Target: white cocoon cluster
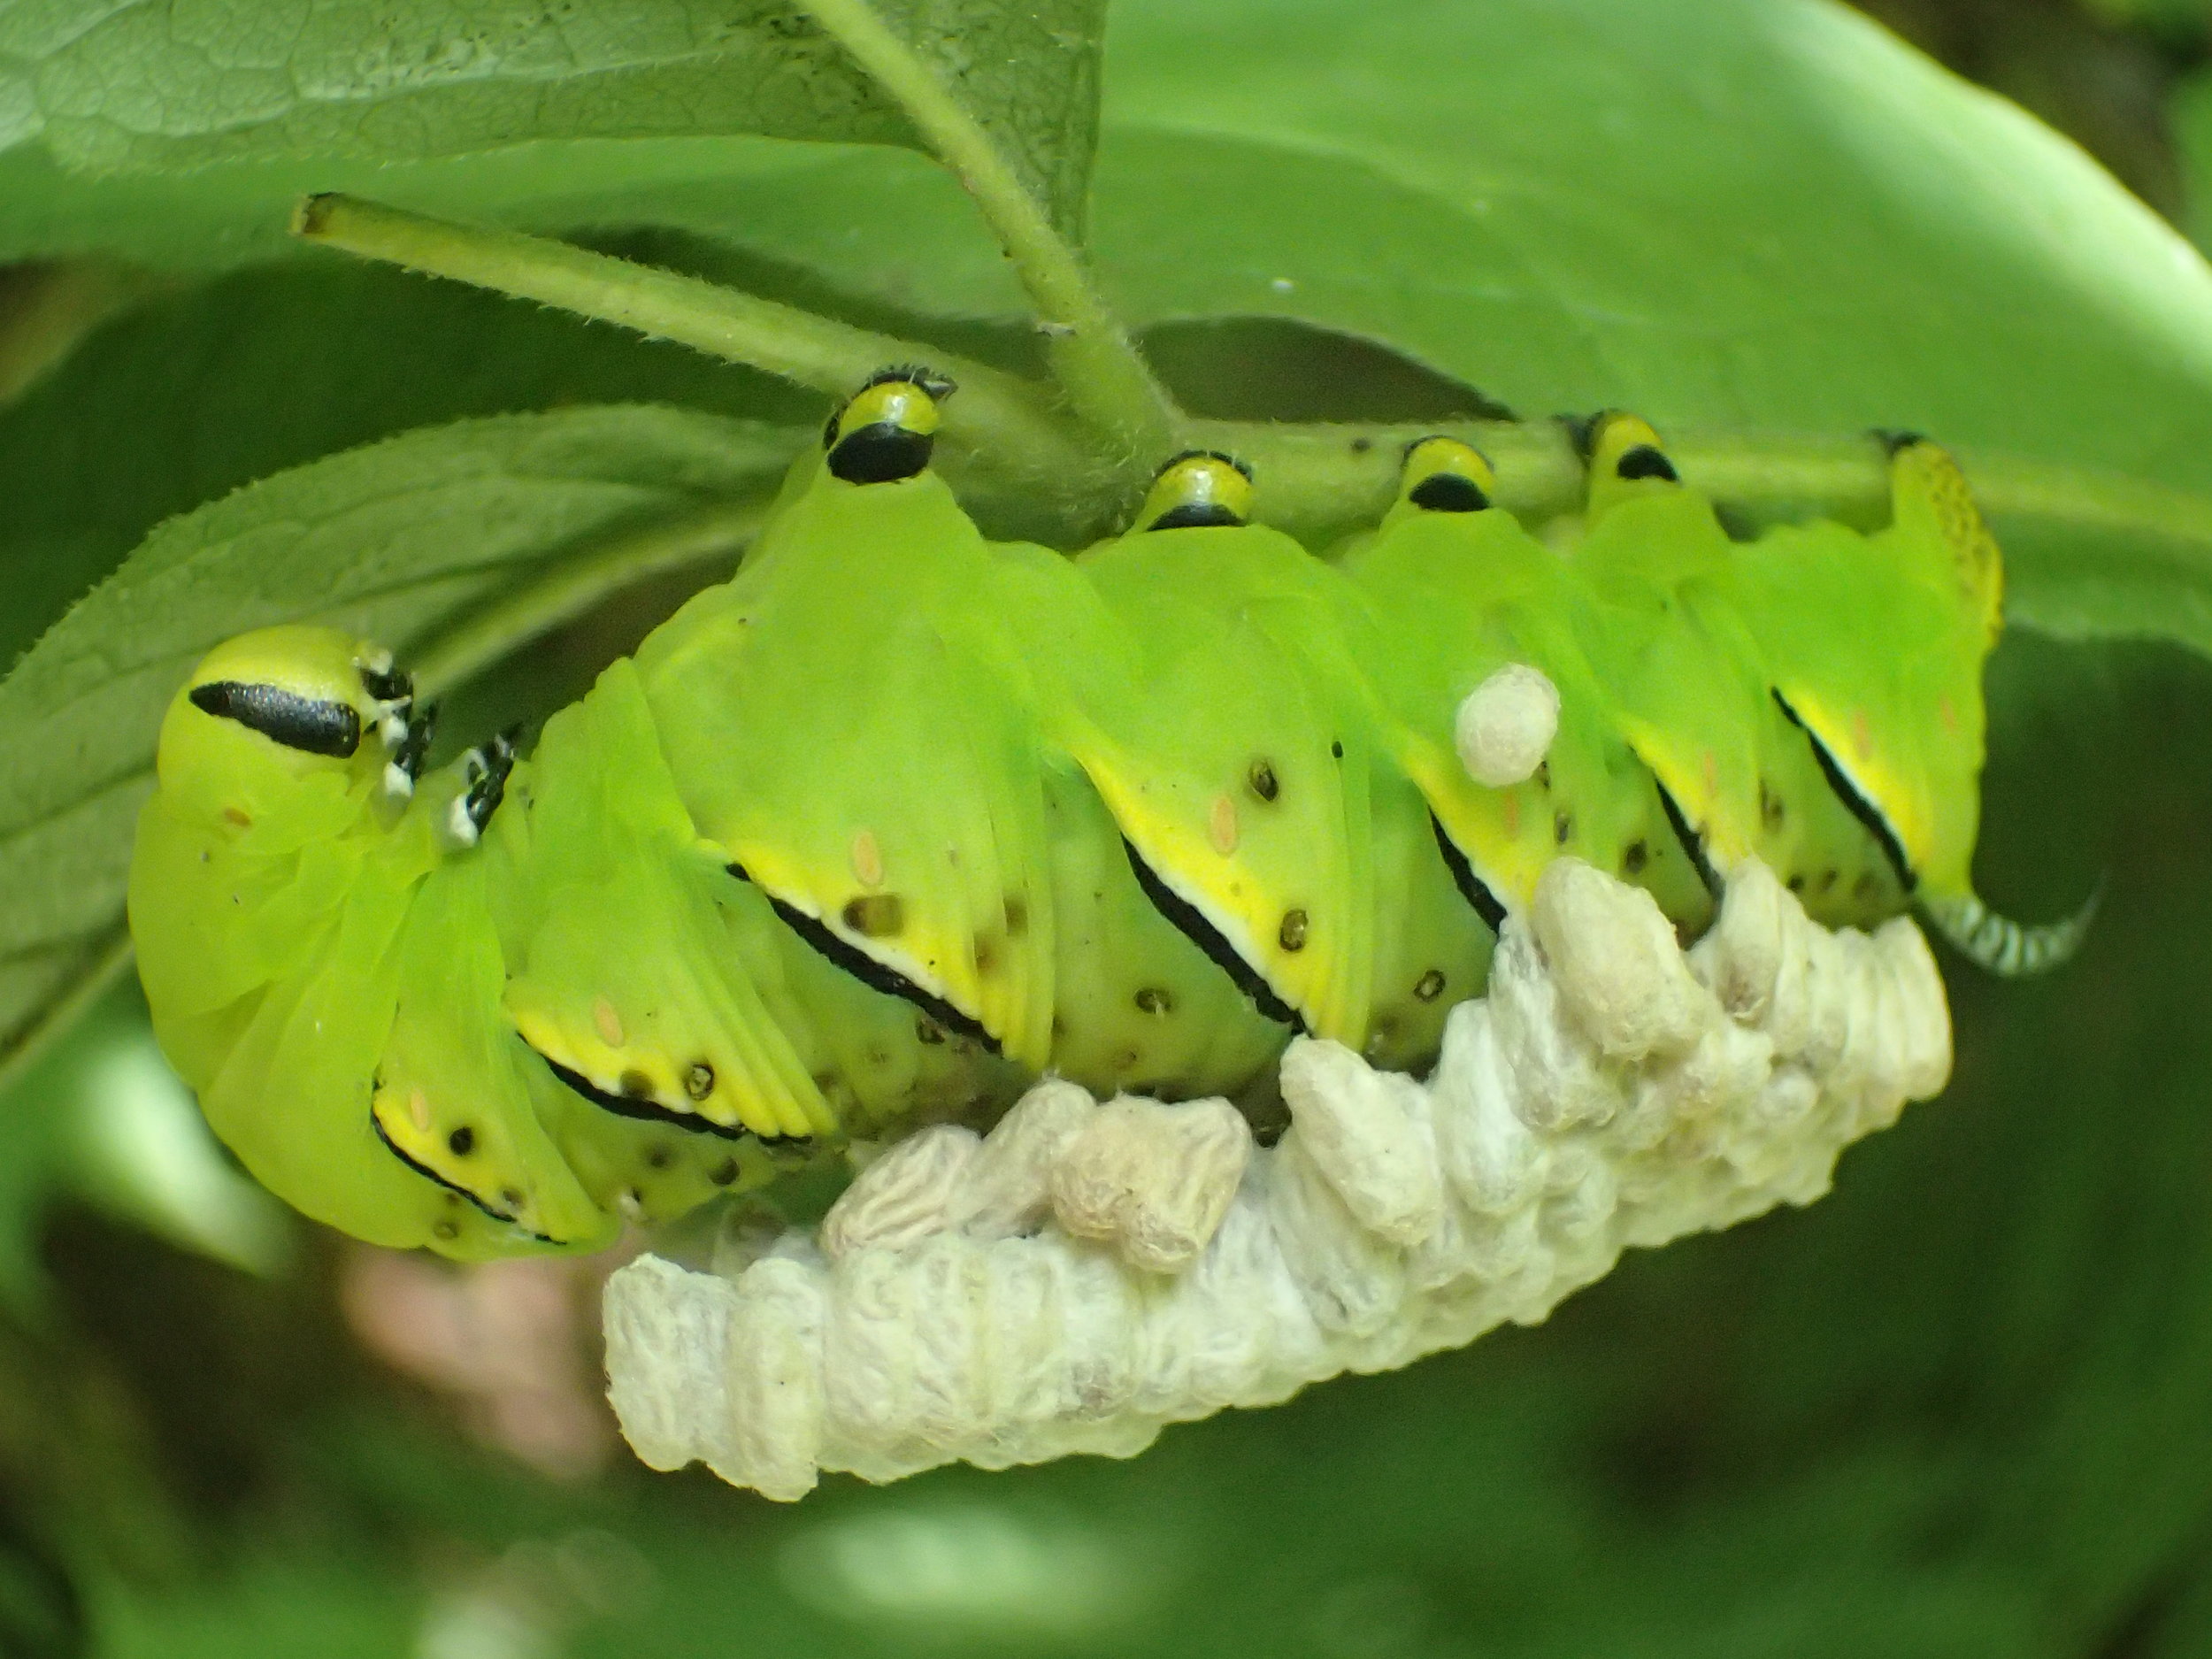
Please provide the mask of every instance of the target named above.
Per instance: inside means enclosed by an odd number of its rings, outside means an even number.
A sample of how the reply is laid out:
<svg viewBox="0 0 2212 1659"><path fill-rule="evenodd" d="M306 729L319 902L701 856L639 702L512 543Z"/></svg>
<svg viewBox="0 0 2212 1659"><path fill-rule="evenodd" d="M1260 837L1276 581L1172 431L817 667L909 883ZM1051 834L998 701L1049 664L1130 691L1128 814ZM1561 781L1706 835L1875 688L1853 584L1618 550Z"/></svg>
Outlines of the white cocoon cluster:
<svg viewBox="0 0 2212 1659"><path fill-rule="evenodd" d="M1461 702L1455 717L1455 745L1471 780L1489 788L1510 787L1528 780L1544 760L1557 731L1561 701L1555 685L1540 670L1527 664L1509 664L1494 672Z"/></svg>
<svg viewBox="0 0 2212 1659"><path fill-rule="evenodd" d="M905 1139L863 1171L816 1232L726 1240L715 1271L694 1271L648 1255L616 1273L606 1289L605 1329L612 1402L637 1455L657 1469L703 1461L732 1483L795 1500L829 1469L884 1481L958 1459L994 1468L1081 1452L1131 1455L1172 1422L1275 1402L1333 1373L1394 1369L1508 1321L1534 1323L1620 1255L1822 1194L1841 1148L1943 1087L1952 1061L1947 1008L1933 959L1909 918L1870 934L1818 928L1761 864L1734 871L1718 922L1686 955L1648 895L1563 857L1545 872L1528 914L1505 923L1486 995L1452 1012L1439 1066L1426 1083L1375 1070L1340 1045L1300 1039L1281 1061L1292 1127L1266 1149L1224 1102L1097 1101L1065 1080L1041 1083L987 1134L938 1125Z"/></svg>

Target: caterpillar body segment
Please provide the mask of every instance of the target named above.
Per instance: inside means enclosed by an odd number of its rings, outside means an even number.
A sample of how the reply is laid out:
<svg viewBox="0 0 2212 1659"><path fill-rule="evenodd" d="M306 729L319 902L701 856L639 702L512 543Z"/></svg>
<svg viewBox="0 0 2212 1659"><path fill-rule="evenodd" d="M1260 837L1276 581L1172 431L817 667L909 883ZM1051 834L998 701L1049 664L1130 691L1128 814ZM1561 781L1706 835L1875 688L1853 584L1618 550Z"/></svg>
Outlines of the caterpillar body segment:
<svg viewBox="0 0 2212 1659"><path fill-rule="evenodd" d="M364 1237L467 1256L581 1248L839 1152L849 1135L1004 1107L1041 1072L1170 1100L1240 1092L1303 1032L1407 1071L1434 1059L1450 1009L1482 990L1499 928L1568 854L1645 888L1685 939L1712 922L1721 871L1757 856L1824 923L1875 921L1917 895L1998 967L2030 965L2054 947L1969 904L1985 657L2001 576L1948 460L1917 442L1895 450L1896 522L1875 537L1816 524L1735 543L1640 421L1609 415L1591 427L1588 511L1550 541L1495 507L1488 463L1455 439L1416 444L1384 521L1326 560L1249 519L1255 481L1229 457L1194 453L1164 467L1131 531L1077 555L986 541L928 464L942 382L902 369L864 387L796 466L742 569L693 600L547 727L526 759L498 745L422 777L426 725L387 656L326 629L267 630L211 653L172 705L132 875L131 915L158 1033L219 1132L261 1179L307 1212ZM1463 757L1497 708L1477 695L1509 680L1543 703L1535 745L1495 773Z"/></svg>

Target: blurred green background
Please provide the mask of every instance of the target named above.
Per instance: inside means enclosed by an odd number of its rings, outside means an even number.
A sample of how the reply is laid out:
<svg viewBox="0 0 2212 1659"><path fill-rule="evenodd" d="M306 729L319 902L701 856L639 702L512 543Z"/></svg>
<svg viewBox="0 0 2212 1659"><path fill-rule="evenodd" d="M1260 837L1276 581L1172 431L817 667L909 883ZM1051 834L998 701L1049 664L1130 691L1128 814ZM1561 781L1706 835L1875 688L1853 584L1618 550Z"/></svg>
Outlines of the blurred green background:
<svg viewBox="0 0 2212 1659"><path fill-rule="evenodd" d="M1826 1202L1625 1262L1540 1329L1507 1331L1397 1375L1334 1381L1279 1409L1175 1429L1142 1458L987 1475L952 1470L878 1491L839 1477L792 1509L631 1463L598 1400L589 1275L534 1265L474 1278L343 1246L267 1205L206 1146L123 987L0 1100L0 1653L46 1655L350 1655L443 1659L938 1653L1314 1655L1981 1655L2136 1659L2212 1651L2212 669L2170 648L2072 647L2016 635L1995 660L1984 887L2046 914L2109 872L2106 909L2082 961L2051 981L1999 987L1949 963L1960 1047L1953 1089L1847 1157ZM813 405L744 375L477 296L328 266L160 284L110 265L24 267L0 280L0 311L49 319L0 354L0 474L19 482L0 511L13 546L134 541L148 524L273 469L426 419L636 395L798 419ZM1886 0L1868 9L1919 46L2070 133L2159 213L2212 238L2212 20L2199 0ZM680 595L678 584L637 590L471 692L452 722L475 730L567 693ZM12 658L82 583L60 557L10 563L0 640ZM1397 359L1342 349L1338 397L1398 411L1454 395ZM1155 343L1179 380L1225 373L1220 337L1164 328ZM280 427L250 417L275 365L309 388ZM333 305L375 323L388 346L372 356L319 328ZM1020 338L979 323L935 337L1018 360ZM84 453L89 409L122 443ZM734 273L762 286L805 284L757 265ZM1311 348L1258 334L1281 362ZM709 263L664 240L627 245Z"/></svg>

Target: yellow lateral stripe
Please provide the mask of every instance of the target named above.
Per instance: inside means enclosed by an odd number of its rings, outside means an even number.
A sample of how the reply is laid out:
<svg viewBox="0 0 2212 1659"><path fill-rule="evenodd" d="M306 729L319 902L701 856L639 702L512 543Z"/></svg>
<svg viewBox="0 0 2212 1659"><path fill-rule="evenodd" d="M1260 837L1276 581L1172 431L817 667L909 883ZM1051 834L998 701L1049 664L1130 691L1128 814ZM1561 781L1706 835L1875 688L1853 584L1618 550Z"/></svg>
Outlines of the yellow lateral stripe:
<svg viewBox="0 0 2212 1659"><path fill-rule="evenodd" d="M1792 684L1780 687L1781 694L1806 726L1819 741L1863 799L1873 806L1895 836L1913 872L1924 872L1932 862L1935 829L1924 791L1911 787L1908 773L1887 762L1875 747L1863 717L1851 720L1839 719L1821 703L1818 694Z"/></svg>
<svg viewBox="0 0 2212 1659"><path fill-rule="evenodd" d="M1356 1046L1364 1040L1365 1011L1348 996L1343 955L1352 930L1333 914L1325 919L1320 948L1286 952L1276 941L1285 906L1279 896L1262 894L1252 872L1239 861L1217 850L1204 829L1185 825L1155 807L1141 788L1127 783L1111 764L1094 755L1079 758L1122 833L1152 869L1194 903L1241 958L1317 1035Z"/></svg>
<svg viewBox="0 0 2212 1659"><path fill-rule="evenodd" d="M986 1023L972 971L956 983L931 968L910 949L887 945L881 939L870 937L845 924L841 913L853 895L848 891L826 908L807 870L773 848L758 843L740 843L733 849L733 859L754 882L772 899L811 918L841 943L911 983L916 988L944 1003L988 1033L995 1042L1002 1041L997 1032ZM938 961L967 962L965 938L949 941L941 933L933 941ZM918 930L910 925L904 931L910 939Z"/></svg>
<svg viewBox="0 0 2212 1659"><path fill-rule="evenodd" d="M1507 834L1498 810L1501 801L1519 792L1486 790L1471 781L1455 754L1408 734L1395 759L1486 887L1508 909L1518 911L1530 903L1537 880L1552 855L1548 842Z"/></svg>

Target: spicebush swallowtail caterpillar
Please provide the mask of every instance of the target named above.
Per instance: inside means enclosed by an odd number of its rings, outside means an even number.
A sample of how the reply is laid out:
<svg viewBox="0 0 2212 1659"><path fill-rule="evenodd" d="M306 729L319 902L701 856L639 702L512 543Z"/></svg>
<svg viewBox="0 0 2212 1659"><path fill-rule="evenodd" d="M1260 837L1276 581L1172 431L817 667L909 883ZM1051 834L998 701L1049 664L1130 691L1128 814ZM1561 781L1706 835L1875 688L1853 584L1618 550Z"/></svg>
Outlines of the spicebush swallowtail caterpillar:
<svg viewBox="0 0 2212 1659"><path fill-rule="evenodd" d="M1720 872L1755 854L1827 925L1870 923L1916 903L1972 956L2004 972L2038 968L2070 949L2081 923L2024 929L1982 908L1970 885L1984 733L1981 668L2000 627L2001 558L1953 462L1925 441L1891 440L1892 524L1870 535L1819 521L1733 541L1641 420L1612 413L1589 425L1587 506L1573 535L1543 541L1496 506L1485 457L1448 437L1412 446L1394 507L1329 558L1247 518L1255 484L1232 458L1194 452L1162 470L1131 532L1077 555L986 540L928 464L945 382L902 369L879 375L830 419L732 580L699 594L546 727L526 758L500 741L426 774L426 721L388 652L327 629L283 626L236 638L203 660L167 710L130 879L130 918L158 1037L218 1132L259 1179L304 1212L365 1240L470 1257L605 1245L626 1219L661 1220L914 1117L990 1110L1042 1072L1171 1099L1237 1092L1304 1030L1409 1071L1433 1057L1448 1010L1482 989L1496 926L1563 852L1644 886L1686 936L1710 919ZM1467 709L1503 674L1556 702L1550 739L1502 770L1468 749Z"/></svg>

